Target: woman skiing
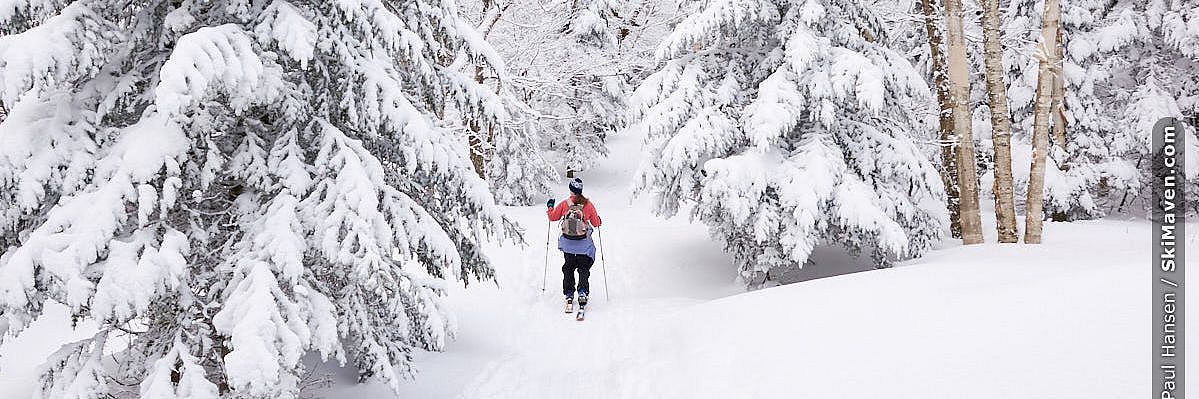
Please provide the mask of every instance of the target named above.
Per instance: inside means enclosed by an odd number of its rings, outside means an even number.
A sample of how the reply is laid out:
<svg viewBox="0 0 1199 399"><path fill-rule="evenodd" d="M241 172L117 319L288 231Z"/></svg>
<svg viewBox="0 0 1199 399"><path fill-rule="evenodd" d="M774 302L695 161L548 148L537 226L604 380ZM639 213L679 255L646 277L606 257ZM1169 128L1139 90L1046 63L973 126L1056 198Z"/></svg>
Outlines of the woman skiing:
<svg viewBox="0 0 1199 399"><path fill-rule="evenodd" d="M580 310L586 305L589 291L589 271L595 260L596 251L591 235L594 228L601 226L601 220L593 203L582 194L582 179L576 178L569 183L569 189L573 195L555 206L555 200L551 198L547 203L547 215L550 221L559 221L562 233L558 241L558 247L564 254L565 261L562 268L563 276L563 291L567 304L567 312L570 312L570 307L577 291ZM578 282L576 287L575 274L577 270Z"/></svg>

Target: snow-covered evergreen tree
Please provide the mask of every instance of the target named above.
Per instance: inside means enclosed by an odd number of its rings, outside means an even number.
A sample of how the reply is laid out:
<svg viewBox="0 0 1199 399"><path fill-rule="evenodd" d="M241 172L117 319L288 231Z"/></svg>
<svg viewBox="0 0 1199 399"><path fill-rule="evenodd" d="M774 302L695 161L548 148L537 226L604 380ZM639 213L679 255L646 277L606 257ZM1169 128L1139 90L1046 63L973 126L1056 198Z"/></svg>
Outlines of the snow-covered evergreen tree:
<svg viewBox="0 0 1199 399"><path fill-rule="evenodd" d="M497 82L499 90L512 93L521 104L510 114L521 123L511 127L524 130L537 141L559 171L585 172L607 154L605 138L623 126L627 105L625 100L635 84L647 75L653 48L666 32L667 21L678 14L678 7L661 0L558 0L542 2L521 2L509 0L488 0L477 3L482 27L505 61L511 76L506 79L488 76L485 80Z"/></svg>
<svg viewBox="0 0 1199 399"><path fill-rule="evenodd" d="M914 137L932 136L927 110L933 106L929 88L904 56L882 45L887 27L866 3L854 0L761 1L713 0L681 23L659 48L658 57L665 63L638 88L633 99L634 128L646 131L648 143L638 187L653 193L659 213L672 216L687 203L694 202L693 214L709 226L741 263L741 275L750 286L762 285L772 270L800 267L818 245L841 245L852 251L869 251L877 265L923 253L947 230L942 184L937 172L917 146Z"/></svg>
<svg viewBox="0 0 1199 399"><path fill-rule="evenodd" d="M1063 7L1063 25L1080 27L1065 40L1067 62L1064 68L1064 76L1069 88L1066 93L1067 135L1067 152L1060 157L1067 168L1059 178L1068 190L1051 191L1050 176L1046 178L1046 213L1053 211L1052 207L1068 212L1081 207L1070 202L1074 197L1087 199L1081 208L1094 207L1102 213L1145 209L1148 205L1151 174L1148 159L1152 126L1162 117L1175 117L1188 121L1187 154L1199 155L1199 144L1195 134L1194 115L1199 114L1199 76L1193 72L1199 67L1199 3L1174 1L1076 1L1077 5ZM1188 189L1199 194L1199 164L1187 162ZM1189 209L1195 211L1196 202L1190 202Z"/></svg>
<svg viewBox="0 0 1199 399"><path fill-rule="evenodd" d="M1069 220L1093 218L1112 212L1126 212L1143 208L1149 174L1147 156L1151 126L1162 116L1186 117L1195 113L1193 84L1187 84L1194 76L1185 65L1195 65L1196 57L1182 52L1187 43L1197 40L1194 28L1177 28L1194 24L1195 6L1171 1L1131 2L1096 0L1062 1L1062 85L1064 93L1064 106L1054 110L1065 115L1063 151L1059 138L1051 136L1052 144L1045 173L1045 212L1047 217ZM1030 151L1033 98L1036 92L1042 1L1019 0L1007 4L1004 29L1005 65L1008 69L1009 104L1012 112L1014 151L1027 157ZM1028 174L1016 173L1017 198L1019 202L1027 190ZM976 112L975 125L990 128L984 112ZM1016 170L1027 170L1025 165L1016 164ZM981 143L989 148L989 138Z"/></svg>
<svg viewBox="0 0 1199 399"><path fill-rule="evenodd" d="M623 8L628 7L617 0L572 0L565 31L579 43L601 48L617 46L620 39L618 30L622 29L623 21L619 18Z"/></svg>
<svg viewBox="0 0 1199 399"><path fill-rule="evenodd" d="M486 129L491 133L487 142L485 178L490 185L497 202L506 205L526 205L543 199L546 193L552 192L558 181L556 172L550 162L539 149L543 147L541 138L522 114L516 113L516 117L504 119ZM509 108L518 111L527 107ZM507 96L512 93L503 93Z"/></svg>
<svg viewBox="0 0 1199 399"><path fill-rule="evenodd" d="M1162 116L1186 117L1196 112L1187 99L1196 96L1188 83L1193 76L1185 65L1195 65L1196 57L1182 52L1187 42L1195 42L1197 32L1192 28L1169 31L1166 21L1177 21L1182 26L1195 20L1195 6L1174 2L1114 2L1102 0L1073 0L1062 2L1062 72L1063 106L1054 110L1065 116L1063 140L1053 136L1045 176L1045 213L1048 217L1069 220L1099 217L1111 212L1125 212L1143 208L1149 174L1147 157L1151 126ZM1042 1L1023 0L1010 3L1005 39L1015 138L1028 151L1032 119L1032 101L1036 88ZM1017 176L1018 191L1026 191L1027 176Z"/></svg>
<svg viewBox="0 0 1199 399"><path fill-rule="evenodd" d="M617 62L621 57L623 39L628 32L620 13L634 5L615 0L569 0L560 3L567 15L562 41L563 55L578 60L572 64L585 67L570 75L562 76L569 86L565 100L558 103L558 110L564 115L573 115L573 120L560 131L553 144L561 153L564 165L568 172L587 170L597 161L608 154L604 142L606 135L620 127L626 106L624 101L631 89L629 82L640 77L619 68L629 64ZM609 64L596 67L585 66L598 60L610 60Z"/></svg>
<svg viewBox="0 0 1199 399"><path fill-rule="evenodd" d="M541 199L557 182L556 172L542 151L532 150L542 148L544 139L532 126L525 111L529 108L512 88L511 77L504 72L505 68L489 65L502 59L476 59L473 63L469 57L459 56L454 63L455 67L469 71L476 82L490 88L497 96L506 112L490 124L457 117L449 118L466 122L457 127L467 137L472 161L477 173L487 181L498 202L507 205L526 205ZM497 23L515 3L508 0L488 0L481 2L482 8L478 14L477 29L481 37L486 40L493 32ZM469 20L474 13L468 8L463 13Z"/></svg>
<svg viewBox="0 0 1199 399"><path fill-rule="evenodd" d="M137 397L158 398L297 397L302 355L313 353L355 365L362 378L378 378L394 387L411 372L411 352L443 348L454 327L440 299L450 281L490 278L491 269L479 246L484 236L514 232L495 206L486 184L472 173L463 141L439 115L453 114L483 124L494 123L505 110L496 95L453 69L448 62L464 56L483 66L502 64L449 0L204 1L16 0L0 3L0 104L10 113L0 126L0 328L9 338L38 317L47 301L58 301L101 327L94 337L65 346L51 357L41 371L40 398Z"/></svg>

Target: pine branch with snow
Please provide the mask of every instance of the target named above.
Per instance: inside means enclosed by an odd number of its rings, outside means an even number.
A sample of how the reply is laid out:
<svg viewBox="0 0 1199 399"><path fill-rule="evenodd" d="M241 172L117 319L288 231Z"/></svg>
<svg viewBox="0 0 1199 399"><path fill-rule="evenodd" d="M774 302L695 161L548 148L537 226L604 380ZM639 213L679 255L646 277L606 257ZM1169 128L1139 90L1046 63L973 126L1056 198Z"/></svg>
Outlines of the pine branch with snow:
<svg viewBox="0 0 1199 399"><path fill-rule="evenodd" d="M150 2L137 7L101 0L69 2L21 0L0 5L0 102L9 113L0 124L0 323L10 338L38 318L47 301L63 302L77 317L95 320L101 328L96 337L64 347L44 369L40 394L51 397L95 397L105 392L146 397L297 397L306 352L354 365L363 379L379 379L394 388L412 373L412 351L442 349L455 329L442 301L448 283L491 278L491 266L478 247L487 236L516 236L515 226L501 215L485 182L475 176L465 156L465 142L443 118L447 109L466 119L496 124L506 111L499 96L444 63L461 56L493 69L503 63L460 14L453 2L434 0L386 1ZM102 363L99 357L112 334L128 334L129 346Z"/></svg>

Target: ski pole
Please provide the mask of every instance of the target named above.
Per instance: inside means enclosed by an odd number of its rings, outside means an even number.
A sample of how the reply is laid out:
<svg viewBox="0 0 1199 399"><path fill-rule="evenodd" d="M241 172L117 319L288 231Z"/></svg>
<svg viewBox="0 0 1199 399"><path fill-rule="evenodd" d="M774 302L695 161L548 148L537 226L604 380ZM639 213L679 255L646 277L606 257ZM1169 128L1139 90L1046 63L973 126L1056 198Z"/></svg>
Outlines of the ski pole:
<svg viewBox="0 0 1199 399"><path fill-rule="evenodd" d="M548 258L549 248L552 232L552 222L547 224L547 239L545 245L545 259L543 263L543 283L541 289L542 292L544 292L546 283L548 266Z"/></svg>
<svg viewBox="0 0 1199 399"><path fill-rule="evenodd" d="M604 282L605 300L610 301L608 286L608 282L606 278L606 263L604 260L604 251L602 245L602 230L596 227L599 247L600 253L599 255L601 263L601 272L603 276Z"/></svg>

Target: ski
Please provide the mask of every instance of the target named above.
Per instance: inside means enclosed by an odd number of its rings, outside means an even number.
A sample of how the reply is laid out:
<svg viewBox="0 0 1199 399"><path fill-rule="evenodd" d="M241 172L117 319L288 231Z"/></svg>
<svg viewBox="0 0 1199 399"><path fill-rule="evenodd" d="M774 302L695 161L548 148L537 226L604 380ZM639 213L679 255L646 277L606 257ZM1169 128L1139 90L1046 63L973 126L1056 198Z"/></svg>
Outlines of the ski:
<svg viewBox="0 0 1199 399"><path fill-rule="evenodd" d="M576 321L584 321L584 307L580 306L576 314Z"/></svg>

